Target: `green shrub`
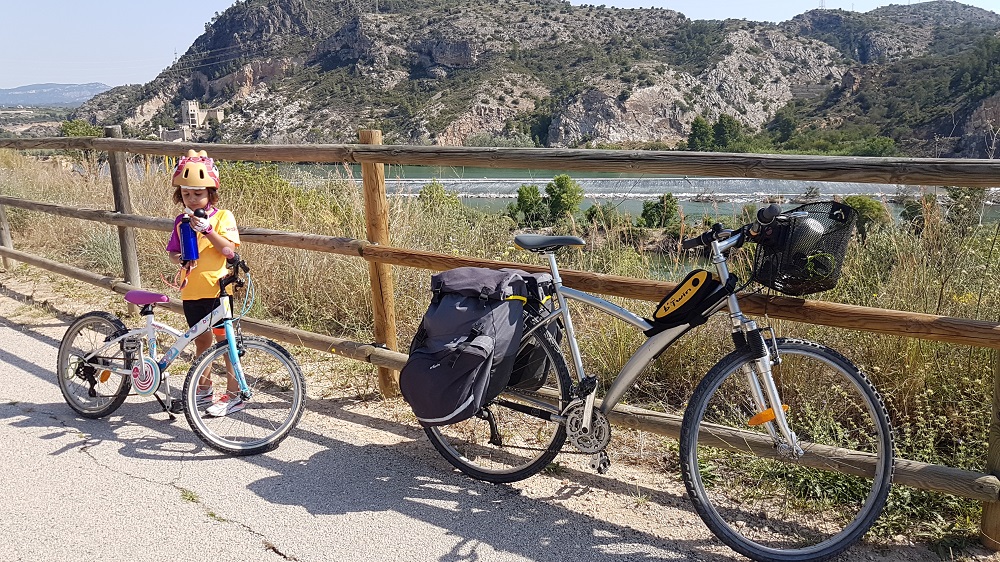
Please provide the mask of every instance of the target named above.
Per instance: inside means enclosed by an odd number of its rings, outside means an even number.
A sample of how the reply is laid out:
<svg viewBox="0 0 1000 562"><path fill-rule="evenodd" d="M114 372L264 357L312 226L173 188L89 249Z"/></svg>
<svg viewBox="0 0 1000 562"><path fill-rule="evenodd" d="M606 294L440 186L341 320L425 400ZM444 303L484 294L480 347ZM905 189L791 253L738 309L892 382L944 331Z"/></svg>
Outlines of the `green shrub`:
<svg viewBox="0 0 1000 562"><path fill-rule="evenodd" d="M857 226L858 233L863 241L866 237L868 232L876 228L892 224L892 219L889 210L884 203L871 197L863 195L853 195L845 198L843 202L853 208L858 213Z"/></svg>
<svg viewBox="0 0 1000 562"><path fill-rule="evenodd" d="M584 193L582 187L567 174L556 175L545 187L548 203L550 220L557 223L571 219L578 214L580 205L583 201Z"/></svg>
<svg viewBox="0 0 1000 562"><path fill-rule="evenodd" d="M538 228L544 224L548 216L548 204L547 199L541 196L538 186L526 184L522 184L518 189L516 201L508 206L508 215L520 226L530 228Z"/></svg>

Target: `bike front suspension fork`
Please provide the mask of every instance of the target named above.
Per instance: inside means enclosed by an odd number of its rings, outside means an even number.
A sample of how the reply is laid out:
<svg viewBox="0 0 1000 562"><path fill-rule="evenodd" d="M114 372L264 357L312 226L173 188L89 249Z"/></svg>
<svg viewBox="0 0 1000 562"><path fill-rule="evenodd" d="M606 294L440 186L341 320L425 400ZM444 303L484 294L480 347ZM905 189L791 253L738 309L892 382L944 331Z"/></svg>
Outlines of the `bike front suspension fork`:
<svg viewBox="0 0 1000 562"><path fill-rule="evenodd" d="M742 367L750 386L752 397L760 413L770 409L774 419L764 423L765 427L781 454L798 458L803 454L794 432L789 426L783 405L772 372L772 366L780 363L775 337L772 328L759 329L752 321L744 335L747 348L751 351L753 359ZM763 330L770 331L770 338L764 338Z"/></svg>

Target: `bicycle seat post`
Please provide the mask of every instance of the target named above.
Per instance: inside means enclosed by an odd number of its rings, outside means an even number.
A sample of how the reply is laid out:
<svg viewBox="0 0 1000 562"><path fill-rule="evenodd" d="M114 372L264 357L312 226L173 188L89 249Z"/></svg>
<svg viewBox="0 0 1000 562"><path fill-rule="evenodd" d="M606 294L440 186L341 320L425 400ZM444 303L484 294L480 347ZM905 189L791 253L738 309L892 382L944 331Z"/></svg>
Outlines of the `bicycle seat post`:
<svg viewBox="0 0 1000 562"><path fill-rule="evenodd" d="M543 253L548 260L550 269L553 279L554 290L563 322L567 341L569 345L578 381L583 382L585 374L573 324L566 300L561 291L562 281L558 268L554 252L547 251ZM591 428L592 415L596 392L590 392L585 399L585 407L581 432L588 435Z"/></svg>

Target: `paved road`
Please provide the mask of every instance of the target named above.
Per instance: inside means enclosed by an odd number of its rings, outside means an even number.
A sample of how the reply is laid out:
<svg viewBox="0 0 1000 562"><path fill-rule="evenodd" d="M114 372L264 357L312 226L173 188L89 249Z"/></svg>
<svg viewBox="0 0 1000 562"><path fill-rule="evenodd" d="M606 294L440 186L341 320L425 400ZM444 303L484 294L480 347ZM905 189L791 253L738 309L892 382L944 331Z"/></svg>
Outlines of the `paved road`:
<svg viewBox="0 0 1000 562"><path fill-rule="evenodd" d="M230 458L203 447L181 418L171 423L151 399L132 397L108 420L87 420L76 417L64 402L53 379L56 348L69 316L41 312L25 290L8 285L0 288L0 465L3 469L0 511L0 560L108 561L227 560L512 561L734 560L739 558L715 541L689 509L673 475L637 476L616 464L607 478L580 471L581 459L564 454L566 468L555 475L541 475L515 486L493 486L450 472L416 427L388 419L377 403L337 399L311 399L300 427L275 452L250 458ZM935 559L924 548L895 549L891 560ZM877 559L864 550L854 559Z"/></svg>

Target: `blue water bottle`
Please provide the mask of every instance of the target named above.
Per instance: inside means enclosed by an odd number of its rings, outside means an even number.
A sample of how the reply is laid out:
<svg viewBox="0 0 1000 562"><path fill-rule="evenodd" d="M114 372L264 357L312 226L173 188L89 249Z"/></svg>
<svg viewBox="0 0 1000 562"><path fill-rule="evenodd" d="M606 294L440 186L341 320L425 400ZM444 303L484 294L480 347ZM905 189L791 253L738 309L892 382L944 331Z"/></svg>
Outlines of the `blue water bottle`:
<svg viewBox="0 0 1000 562"><path fill-rule="evenodd" d="M190 218L186 214L181 220L179 227L181 242L181 261L193 261L198 259L199 255L197 235L190 225ZM194 215L202 218L206 218L208 214L202 209L198 209L194 211Z"/></svg>

